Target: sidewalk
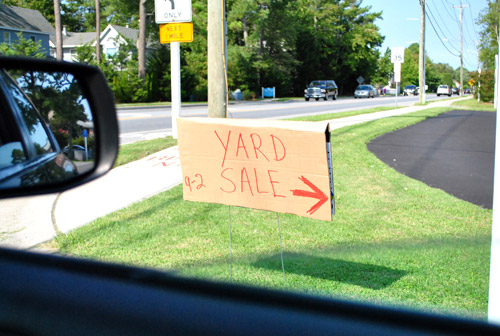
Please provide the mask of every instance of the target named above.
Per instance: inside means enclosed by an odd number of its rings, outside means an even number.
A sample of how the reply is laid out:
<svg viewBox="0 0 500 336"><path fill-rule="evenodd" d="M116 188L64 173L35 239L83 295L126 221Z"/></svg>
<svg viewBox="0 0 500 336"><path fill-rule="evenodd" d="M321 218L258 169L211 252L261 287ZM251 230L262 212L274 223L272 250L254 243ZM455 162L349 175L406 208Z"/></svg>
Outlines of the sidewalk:
<svg viewBox="0 0 500 336"><path fill-rule="evenodd" d="M77 188L66 191L58 195L49 195L18 199L0 201L0 224L2 228L0 235L0 245L18 248L31 248L54 237L60 233L67 233L96 219L176 186L182 182L182 176L178 150L178 146L166 149L142 159L114 169L101 178ZM448 106L457 99L435 102L425 106L413 106L381 112L336 119L329 121L331 130L378 119L409 113L434 107Z"/></svg>

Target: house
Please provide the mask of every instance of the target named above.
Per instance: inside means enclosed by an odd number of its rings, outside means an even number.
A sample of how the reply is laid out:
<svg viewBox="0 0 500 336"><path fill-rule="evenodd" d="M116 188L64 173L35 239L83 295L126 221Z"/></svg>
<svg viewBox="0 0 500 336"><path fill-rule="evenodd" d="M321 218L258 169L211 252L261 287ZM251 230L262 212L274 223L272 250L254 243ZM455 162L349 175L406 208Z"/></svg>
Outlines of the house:
<svg viewBox="0 0 500 336"><path fill-rule="evenodd" d="M19 39L17 35L21 32L24 39L30 39L34 41L40 41L41 45L47 56L50 56L50 39L55 39L55 30L43 15L37 10L28 9L19 7L4 5L0 5L0 43L14 43Z"/></svg>
<svg viewBox="0 0 500 336"><path fill-rule="evenodd" d="M137 43L140 30L136 29L109 24L101 33L100 36L101 50L106 57L111 57L115 55L123 45L130 43ZM76 48L87 44L95 47L96 34L95 32L87 33L69 32L63 27L63 48L64 60L69 61L76 61ZM55 44L51 42L51 54L55 56ZM146 52L147 53L152 50L148 44Z"/></svg>
<svg viewBox="0 0 500 336"><path fill-rule="evenodd" d="M63 27L62 35L63 41L63 60L73 62L75 59L76 51L76 47L85 45L86 44L93 44L96 38L96 32L74 33L67 32L66 27ZM54 39L50 41L50 53L52 57L56 58L56 44Z"/></svg>

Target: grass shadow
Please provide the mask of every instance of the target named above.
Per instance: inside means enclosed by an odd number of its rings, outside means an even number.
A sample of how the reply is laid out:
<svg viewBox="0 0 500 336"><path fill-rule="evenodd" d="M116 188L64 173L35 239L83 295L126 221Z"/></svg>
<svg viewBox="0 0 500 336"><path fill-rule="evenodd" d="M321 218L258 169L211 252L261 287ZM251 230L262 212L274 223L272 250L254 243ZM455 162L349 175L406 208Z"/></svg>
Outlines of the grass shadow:
<svg viewBox="0 0 500 336"><path fill-rule="evenodd" d="M371 289L377 290L386 288L406 275L406 271L399 270L377 265L362 263L309 255L301 253L284 253L284 263L285 273L292 273L332 281L336 281ZM282 266L280 254L259 259L251 265L255 267L277 271L282 271Z"/></svg>

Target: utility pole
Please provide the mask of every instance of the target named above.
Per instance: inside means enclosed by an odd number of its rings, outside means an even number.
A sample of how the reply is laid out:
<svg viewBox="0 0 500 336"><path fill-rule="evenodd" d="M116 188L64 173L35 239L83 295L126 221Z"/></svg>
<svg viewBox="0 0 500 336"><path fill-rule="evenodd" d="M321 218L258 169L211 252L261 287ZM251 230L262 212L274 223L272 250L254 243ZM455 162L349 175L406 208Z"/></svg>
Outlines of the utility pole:
<svg viewBox="0 0 500 336"><path fill-rule="evenodd" d="M138 46L138 77L144 81L146 77L146 22L147 18L146 13L146 0L140 0L139 5L139 14L140 18L139 25L140 25L139 32L139 38L137 48Z"/></svg>
<svg viewBox="0 0 500 336"><path fill-rule="evenodd" d="M460 8L460 14L459 18L460 22L460 95L462 98L463 94L463 9L468 7L470 6L469 4L465 5L460 4L459 6L453 6L453 8Z"/></svg>
<svg viewBox="0 0 500 336"><path fill-rule="evenodd" d="M54 16L55 20L56 40L56 58L59 62L63 60L63 48L62 33L61 14L60 1L58 0L54 0Z"/></svg>
<svg viewBox="0 0 500 336"><path fill-rule="evenodd" d="M425 0L420 0L421 10L420 38L419 53L419 94L419 104L425 104L425 98L426 93L425 86L425 22L426 18L425 11Z"/></svg>
<svg viewBox="0 0 500 336"><path fill-rule="evenodd" d="M100 35L100 0L95 0L95 4L96 24L96 60L97 64L101 64L101 54Z"/></svg>
<svg viewBox="0 0 500 336"><path fill-rule="evenodd" d="M225 1L217 0L208 0L208 116L211 117L225 118L227 113L227 89L225 63L226 54L225 39Z"/></svg>

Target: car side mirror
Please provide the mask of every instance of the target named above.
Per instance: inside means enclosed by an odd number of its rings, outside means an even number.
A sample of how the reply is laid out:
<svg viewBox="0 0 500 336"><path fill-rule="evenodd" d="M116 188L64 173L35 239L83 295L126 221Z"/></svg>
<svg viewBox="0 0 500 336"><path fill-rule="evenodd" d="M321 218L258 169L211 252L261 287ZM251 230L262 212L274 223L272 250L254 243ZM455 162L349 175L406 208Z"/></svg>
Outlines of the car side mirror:
<svg viewBox="0 0 500 336"><path fill-rule="evenodd" d="M99 69L87 65L38 59L0 56L0 198L58 192L84 183L102 175L112 168L118 152L118 125L112 92Z"/></svg>

